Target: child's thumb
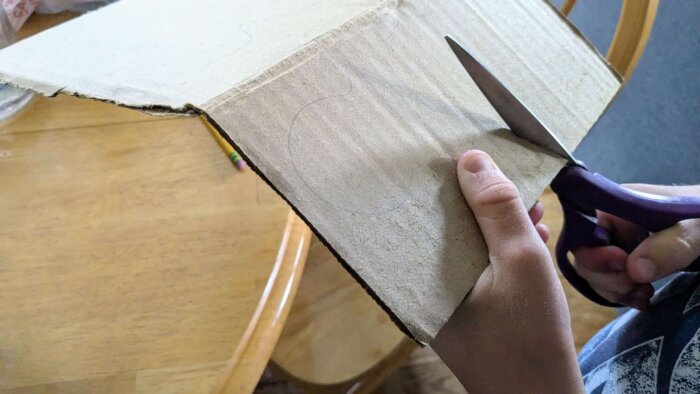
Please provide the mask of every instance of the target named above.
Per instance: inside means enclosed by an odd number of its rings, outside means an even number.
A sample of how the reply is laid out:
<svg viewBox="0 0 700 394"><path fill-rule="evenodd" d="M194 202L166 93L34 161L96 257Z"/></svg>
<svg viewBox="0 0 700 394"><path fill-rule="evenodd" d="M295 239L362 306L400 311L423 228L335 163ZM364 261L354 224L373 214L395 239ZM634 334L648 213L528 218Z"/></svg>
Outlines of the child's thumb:
<svg viewBox="0 0 700 394"><path fill-rule="evenodd" d="M689 219L651 235L640 244L635 249L629 256L627 262L627 271L632 280L639 283L649 283L673 273L684 269L700 256L700 219Z"/></svg>
<svg viewBox="0 0 700 394"><path fill-rule="evenodd" d="M497 265L496 261L508 262L512 260L516 260L519 255L534 252L540 254L544 246L529 218L516 187L500 170L489 156L484 152L473 150L463 153L458 162L458 176L461 189L478 223L486 242L492 262Z"/></svg>

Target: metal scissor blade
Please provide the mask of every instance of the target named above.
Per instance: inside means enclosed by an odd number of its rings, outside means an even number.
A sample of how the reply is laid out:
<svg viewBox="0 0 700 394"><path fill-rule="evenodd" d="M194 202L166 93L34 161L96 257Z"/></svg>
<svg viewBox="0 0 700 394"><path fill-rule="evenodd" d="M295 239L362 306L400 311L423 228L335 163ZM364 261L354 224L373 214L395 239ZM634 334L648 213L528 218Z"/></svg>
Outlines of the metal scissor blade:
<svg viewBox="0 0 700 394"><path fill-rule="evenodd" d="M490 72L483 66L470 54L449 36L444 36L447 42L465 69L470 75L478 87L497 112L510 128L514 134L570 161L576 163L575 159L552 132L521 102Z"/></svg>

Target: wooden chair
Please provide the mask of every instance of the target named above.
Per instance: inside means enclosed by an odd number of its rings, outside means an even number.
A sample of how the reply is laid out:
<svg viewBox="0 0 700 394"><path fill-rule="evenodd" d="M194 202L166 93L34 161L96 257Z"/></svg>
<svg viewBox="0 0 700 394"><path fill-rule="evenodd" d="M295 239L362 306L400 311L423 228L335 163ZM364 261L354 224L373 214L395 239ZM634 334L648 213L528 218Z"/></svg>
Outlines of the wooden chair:
<svg viewBox="0 0 700 394"><path fill-rule="evenodd" d="M301 279L307 256L310 241L312 237L311 231L297 215L290 211L277 258L257 307L242 337L223 370L219 373L212 393L244 393L253 391L269 360L284 326Z"/></svg>
<svg viewBox="0 0 700 394"><path fill-rule="evenodd" d="M272 357L273 368L309 392L368 392L412 352L416 344L399 331L389 317L348 273L322 243L314 237L310 247L305 271L285 327Z"/></svg>
<svg viewBox="0 0 700 394"><path fill-rule="evenodd" d="M631 75L640 59L647 44L655 19L659 3L659 0L622 0L621 10L616 29L606 56L608 60L615 70L626 79ZM578 0L566 0L561 9L562 14L568 16Z"/></svg>
<svg viewBox="0 0 700 394"><path fill-rule="evenodd" d="M314 239L311 245L304 275L285 327L272 357L272 364L275 369L307 392L314 393L366 393L371 391L398 366L406 360L416 345L389 322L389 318L339 264L320 242ZM658 0L623 0L619 21L607 55L608 60L617 72L626 79L631 75L641 56L649 38L658 6ZM556 240L561 222L561 211L555 196L548 190L543 197L548 213L546 219L552 228L552 239ZM576 1L567 0L561 10L566 16L570 13ZM569 288L567 294L574 299L575 293Z"/></svg>

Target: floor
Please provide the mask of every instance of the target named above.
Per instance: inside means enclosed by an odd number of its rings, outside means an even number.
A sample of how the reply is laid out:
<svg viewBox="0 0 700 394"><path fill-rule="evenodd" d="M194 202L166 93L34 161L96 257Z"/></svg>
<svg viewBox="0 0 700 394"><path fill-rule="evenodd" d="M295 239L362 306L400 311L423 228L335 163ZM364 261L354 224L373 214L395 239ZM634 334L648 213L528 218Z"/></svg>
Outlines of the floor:
<svg viewBox="0 0 700 394"><path fill-rule="evenodd" d="M461 386L456 378L429 347L415 350L409 360L389 377L374 393L379 394L407 394L440 393L453 394L466 393L465 389ZM256 394L302 394L303 392L291 383L275 375L267 369L255 391Z"/></svg>
<svg viewBox="0 0 700 394"><path fill-rule="evenodd" d="M437 393L454 394L467 393L456 378L433 351L428 347L416 349L409 359L384 382L374 393L379 394L420 394ZM572 305L572 320L577 348L578 350L597 330L614 316L607 310L596 311L597 307L590 308L580 306ZM283 379L275 376L267 370L255 392L259 394L302 393L302 391ZM570 302L578 303L577 297L570 297Z"/></svg>
<svg viewBox="0 0 700 394"><path fill-rule="evenodd" d="M412 394L435 393L448 393L457 394L466 392L457 379L450 371L433 351L428 347L416 349L408 361L402 366L381 385L375 392L377 394Z"/></svg>
<svg viewBox="0 0 700 394"><path fill-rule="evenodd" d="M407 362L391 375L374 393L379 394L422 394L435 393L456 394L467 393L456 378L433 351L428 347L416 349ZM574 293L573 289L566 288L567 294L571 307L572 321L577 349L581 348L590 337L601 327L615 316L613 311L591 305ZM260 394L294 393L303 393L292 385L280 378L275 377L272 373L267 372L256 392Z"/></svg>

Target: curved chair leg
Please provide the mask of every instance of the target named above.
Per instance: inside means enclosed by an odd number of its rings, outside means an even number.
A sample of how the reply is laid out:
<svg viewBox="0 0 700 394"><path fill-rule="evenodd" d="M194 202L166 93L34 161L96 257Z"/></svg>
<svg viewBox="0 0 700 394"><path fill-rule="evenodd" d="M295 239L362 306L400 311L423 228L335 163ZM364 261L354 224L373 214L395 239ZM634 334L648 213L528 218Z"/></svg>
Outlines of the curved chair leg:
<svg viewBox="0 0 700 394"><path fill-rule="evenodd" d="M651 30L654 24L659 2L658 0L623 0L620 14L614 35L606 56L610 64L625 80L630 77L642 55L650 36ZM578 0L566 0L560 10L564 15L569 16Z"/></svg>
<svg viewBox="0 0 700 394"><path fill-rule="evenodd" d="M562 6L560 10L564 15L568 17L576 3L576 0L566 0L564 4Z"/></svg>
<svg viewBox="0 0 700 394"><path fill-rule="evenodd" d="M607 59L616 70L622 75L624 79L628 79L634 70L647 44L655 18L659 4L658 0L623 0L622 7L616 30L607 54Z"/></svg>
<svg viewBox="0 0 700 394"><path fill-rule="evenodd" d="M304 275L283 332L272 357L270 364L274 371L309 393L366 393L375 388L402 363L406 360L417 345L397 328L386 314L341 265L327 248L318 240L314 238L311 243Z"/></svg>
<svg viewBox="0 0 700 394"><path fill-rule="evenodd" d="M294 212L290 211L277 258L263 294L244 336L223 370L218 377L212 393L252 393L276 345L289 312L300 281L307 256L311 233L306 225Z"/></svg>

